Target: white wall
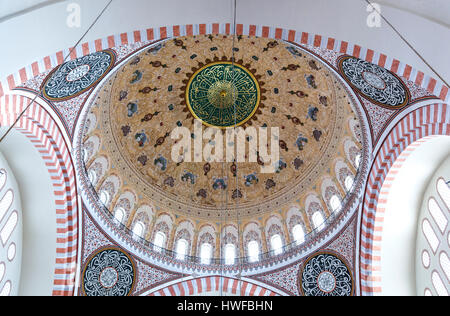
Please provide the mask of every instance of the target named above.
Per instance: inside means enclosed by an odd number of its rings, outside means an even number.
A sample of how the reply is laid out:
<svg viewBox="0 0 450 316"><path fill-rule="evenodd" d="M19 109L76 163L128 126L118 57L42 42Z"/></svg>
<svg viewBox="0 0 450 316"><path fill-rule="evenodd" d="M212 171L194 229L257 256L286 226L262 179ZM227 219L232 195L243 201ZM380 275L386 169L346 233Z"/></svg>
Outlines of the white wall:
<svg viewBox="0 0 450 316"><path fill-rule="evenodd" d="M443 234L440 230L428 209L428 202L430 198L434 198L444 213L448 221L450 215L447 208L438 193L436 184L439 178L443 178L447 180L450 178L450 156L449 156L433 175L429 182L422 200L421 212L419 217L417 231L416 254L416 291L418 295L424 295L425 289L429 289L433 295L438 295L438 294L432 283L431 275L433 271L437 271L446 287L449 294L450 284L447 280L445 272L441 268L439 260L439 256L441 252L445 252L450 255L450 246L447 237L449 233L450 227L448 224ZM428 219L436 235L440 242L435 254L428 243L422 231L422 222L424 219ZM431 261L429 268L425 268L422 262L422 251L425 250L429 252Z"/></svg>
<svg viewBox="0 0 450 316"><path fill-rule="evenodd" d="M381 259L382 295L416 296L416 271L415 267L416 257L416 247L417 225L425 191L432 176L445 159L450 156L450 136L440 136L427 141L419 147L407 158L402 167L396 175L389 192L387 199L381 245Z"/></svg>
<svg viewBox="0 0 450 316"><path fill-rule="evenodd" d="M0 145L0 149L15 175L19 190L21 194L23 215L23 245L21 275L21 282L18 295L51 295L53 287L53 278L56 255L56 208L51 180L45 164L37 151L28 139L18 131L13 130ZM6 128L0 128L0 135L4 134Z"/></svg>
<svg viewBox="0 0 450 316"><path fill-rule="evenodd" d="M364 0L237 0L237 23L274 26L310 32L345 40L379 51L409 64L435 77L416 55L412 52L383 21L382 28L369 28L366 23L368 14ZM0 36L3 42L0 58L0 78L3 78L24 66L60 50L73 46L87 29L109 0L69 0L62 3L54 4L0 23ZM89 32L84 41L90 41L110 35L132 30L171 25L220 22L232 22L232 0L114 0L111 6L93 29ZM382 4L382 12L443 76L450 82L450 59L446 57L450 48L450 41L444 39L450 38L450 29L445 26L411 13ZM81 8L81 28L69 28L66 23L69 14L66 10L69 3L78 3ZM413 4L410 11L414 9Z"/></svg>
<svg viewBox="0 0 450 316"><path fill-rule="evenodd" d="M22 216L21 197L20 191L13 171L10 167L7 161L0 151L0 168L6 171L6 182L2 189L0 187L0 200L4 197L7 192L11 190L13 193L13 198L12 203L9 208L0 220L0 228L2 231L13 212L17 211L18 217L17 223L13 231L5 245L4 246L0 240L0 262L4 264L5 268L5 272L4 277L0 276L0 292L9 281L11 285L10 296L17 295L19 291L22 256L22 239L23 233L22 228L23 220ZM10 246L15 247L15 257L10 261L8 257L8 250Z"/></svg>

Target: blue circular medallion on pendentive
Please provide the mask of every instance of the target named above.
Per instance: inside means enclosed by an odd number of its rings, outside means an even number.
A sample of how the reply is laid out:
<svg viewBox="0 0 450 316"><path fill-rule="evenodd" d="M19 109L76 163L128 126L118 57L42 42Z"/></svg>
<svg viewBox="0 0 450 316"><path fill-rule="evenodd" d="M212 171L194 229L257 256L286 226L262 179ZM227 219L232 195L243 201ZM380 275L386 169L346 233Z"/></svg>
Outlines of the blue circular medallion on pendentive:
<svg viewBox="0 0 450 316"><path fill-rule="evenodd" d="M315 255L308 259L300 273L300 292L306 296L351 296L353 293L353 280L351 272L343 260L332 254L325 253L321 253Z"/></svg>
<svg viewBox="0 0 450 316"><path fill-rule="evenodd" d="M82 276L82 284L83 294L87 296L128 296L131 292L133 288L135 279L135 268L133 263L129 256L120 250L111 248L113 249L105 249L95 254L87 263Z"/></svg>
<svg viewBox="0 0 450 316"><path fill-rule="evenodd" d="M338 67L340 72L348 83L365 97L375 104L392 109L397 109L407 105L410 101L410 94L408 89L401 79L396 75L387 69L361 59L350 56L343 56L338 61Z"/></svg>
<svg viewBox="0 0 450 316"><path fill-rule="evenodd" d="M110 50L105 50L84 56L67 62L55 68L45 80L42 87L43 96L49 100L54 101L63 101L78 96L99 82L111 69L114 65L116 60L116 56L114 52Z"/></svg>

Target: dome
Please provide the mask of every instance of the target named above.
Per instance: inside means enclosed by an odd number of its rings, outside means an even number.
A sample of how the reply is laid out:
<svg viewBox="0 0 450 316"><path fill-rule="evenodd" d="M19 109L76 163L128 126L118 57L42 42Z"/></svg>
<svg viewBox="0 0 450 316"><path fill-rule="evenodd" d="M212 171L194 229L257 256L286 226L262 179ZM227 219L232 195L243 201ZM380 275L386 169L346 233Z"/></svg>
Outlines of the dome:
<svg viewBox="0 0 450 316"><path fill-rule="evenodd" d="M163 40L137 50L108 75L89 104L84 127L82 147L88 152L85 156L85 176L107 179L101 183L91 182L96 195L112 216L120 203L149 205L151 218L166 214L170 219L213 226L214 235L229 223L243 231L249 223L255 222L263 229L274 215L279 221L287 221L288 209L298 210L290 218L292 226L301 222L309 232L326 231L345 205L354 188L349 182L356 184L363 150L362 116L355 109L355 101L344 83L321 58L295 44L280 40L241 35L234 43L232 36L215 34L180 37ZM149 242L149 248L160 227L156 226L141 236ZM129 197L112 201L104 196L119 196L118 192L129 192ZM188 229L191 242L198 233ZM132 231L134 223L123 223ZM323 222L317 224L318 214Z"/></svg>

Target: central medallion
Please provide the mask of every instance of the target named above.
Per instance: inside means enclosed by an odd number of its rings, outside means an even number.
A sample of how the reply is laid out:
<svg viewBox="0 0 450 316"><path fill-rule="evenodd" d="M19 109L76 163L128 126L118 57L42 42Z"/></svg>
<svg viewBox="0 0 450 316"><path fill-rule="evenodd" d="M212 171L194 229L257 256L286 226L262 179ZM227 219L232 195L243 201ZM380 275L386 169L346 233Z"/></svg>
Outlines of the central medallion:
<svg viewBox="0 0 450 316"><path fill-rule="evenodd" d="M211 127L226 128L243 125L250 120L257 110L261 99L261 93L259 84L253 73L243 66L238 63L234 63L227 61L220 61L207 64L196 71L190 78L187 85L185 98L189 110L194 117L200 120L206 125Z"/></svg>

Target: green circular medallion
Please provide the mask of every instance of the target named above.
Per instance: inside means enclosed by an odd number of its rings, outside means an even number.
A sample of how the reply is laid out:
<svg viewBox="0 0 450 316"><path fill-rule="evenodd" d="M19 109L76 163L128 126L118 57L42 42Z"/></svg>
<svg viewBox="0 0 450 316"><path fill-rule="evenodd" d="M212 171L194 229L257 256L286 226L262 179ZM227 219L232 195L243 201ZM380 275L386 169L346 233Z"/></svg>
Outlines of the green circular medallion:
<svg viewBox="0 0 450 316"><path fill-rule="evenodd" d="M226 128L235 126L239 126L247 122L254 114L259 106L260 98L260 90L258 82L252 73L243 66L229 62L216 62L207 65L201 68L193 74L188 83L186 91L186 102L190 111L194 117L201 120L205 125L222 128Z"/></svg>

